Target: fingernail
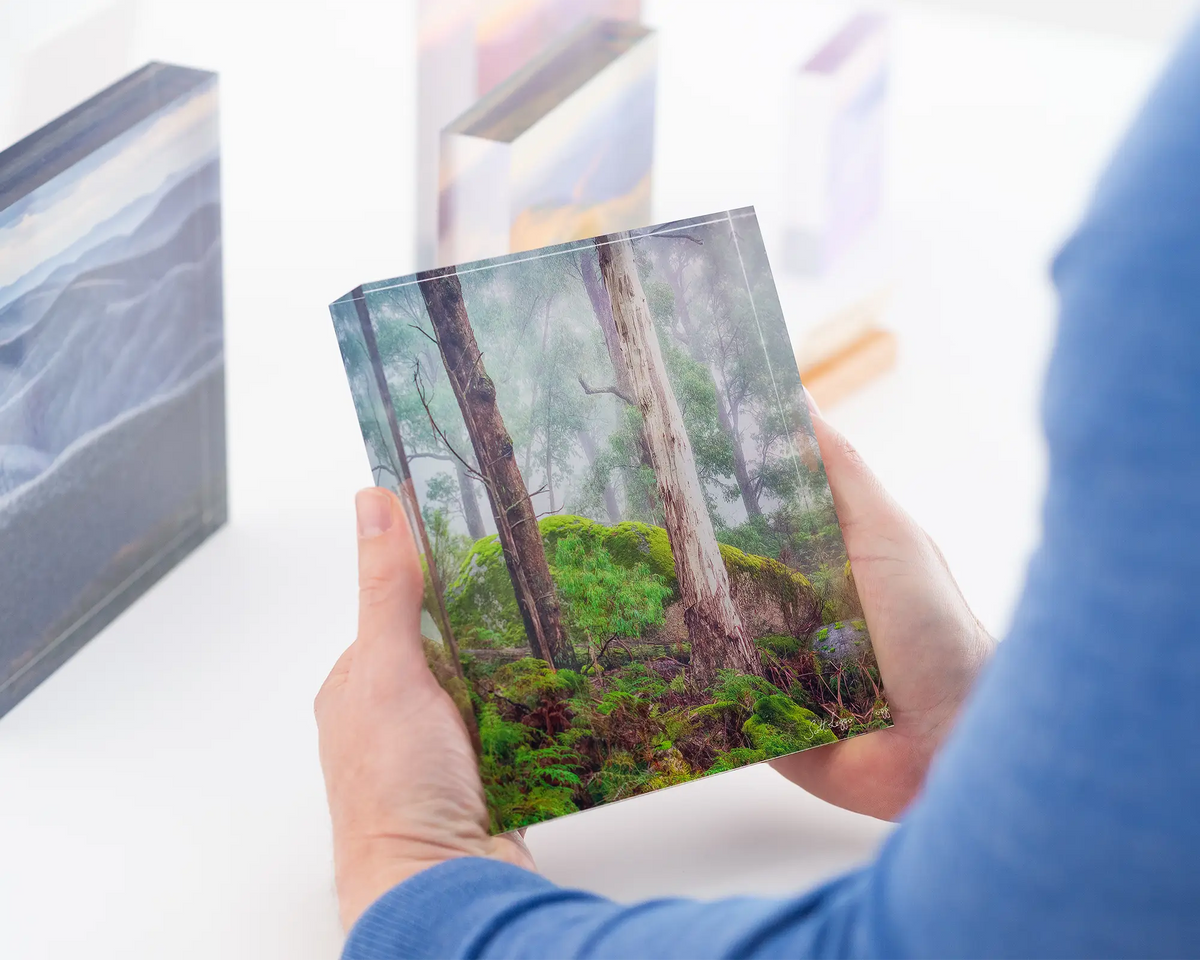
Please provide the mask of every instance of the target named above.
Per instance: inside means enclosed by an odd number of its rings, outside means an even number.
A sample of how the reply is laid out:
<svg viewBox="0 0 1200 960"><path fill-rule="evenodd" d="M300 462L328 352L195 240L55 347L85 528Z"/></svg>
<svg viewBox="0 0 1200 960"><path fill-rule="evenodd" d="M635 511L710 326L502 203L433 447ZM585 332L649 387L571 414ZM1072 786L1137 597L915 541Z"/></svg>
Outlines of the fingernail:
<svg viewBox="0 0 1200 960"><path fill-rule="evenodd" d="M381 535L392 527L393 519L391 501L385 491L379 488L368 488L358 492L355 499L357 518L358 534L361 539L369 539Z"/></svg>
<svg viewBox="0 0 1200 960"><path fill-rule="evenodd" d="M810 410L813 415L818 417L822 416L820 408L806 386L801 385Z"/></svg>

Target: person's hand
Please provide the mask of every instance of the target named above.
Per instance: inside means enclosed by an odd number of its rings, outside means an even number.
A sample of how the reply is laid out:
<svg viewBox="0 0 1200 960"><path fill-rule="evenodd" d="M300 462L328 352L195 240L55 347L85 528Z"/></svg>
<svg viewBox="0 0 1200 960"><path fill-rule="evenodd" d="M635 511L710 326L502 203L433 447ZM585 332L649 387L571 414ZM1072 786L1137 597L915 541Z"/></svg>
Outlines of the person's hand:
<svg viewBox="0 0 1200 960"><path fill-rule="evenodd" d="M963 699L995 644L969 609L938 548L921 528L890 498L851 445L824 420L810 398L813 423L842 529L855 581L881 673L894 725L890 728L771 761L776 770L812 794L844 808L884 819L897 818L920 790L932 756L953 725Z"/></svg>
<svg viewBox="0 0 1200 960"><path fill-rule="evenodd" d="M534 870L532 859L518 836L492 837L475 754L459 711L431 673L424 655L420 631L423 574L403 508L393 493L374 487L357 494L360 592L358 636L336 663L317 696L315 706L321 758L332 821L337 889L342 922L347 931L372 902L392 887L431 865L462 856L492 857Z"/></svg>

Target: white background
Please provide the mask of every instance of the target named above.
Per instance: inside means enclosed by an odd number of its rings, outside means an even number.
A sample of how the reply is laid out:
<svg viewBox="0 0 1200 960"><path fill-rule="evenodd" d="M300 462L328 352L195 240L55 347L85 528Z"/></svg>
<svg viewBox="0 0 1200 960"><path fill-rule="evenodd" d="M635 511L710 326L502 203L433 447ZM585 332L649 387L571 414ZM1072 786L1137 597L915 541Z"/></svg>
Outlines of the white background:
<svg viewBox="0 0 1200 960"><path fill-rule="evenodd" d="M354 491L370 479L325 305L357 283L403 273L412 263L413 9L403 2L158 2L140 3L133 54L221 70L232 523L0 722L0 956L18 958L312 958L336 956L340 943L311 700L325 673L354 632ZM830 412L894 492L939 541L972 604L991 629L1002 633L1020 588L1024 560L1036 542L1044 459L1036 421L1038 386L1052 336L1054 303L1045 267L1083 205L1104 159L1160 67L1177 14L1148 30L1152 40L991 18L942 3L898 7L888 231L902 283L889 321L901 339L897 371ZM869 856L888 828L819 804L759 766L530 830L530 845L550 877L626 899L664 893L709 894L793 891ZM787 71L847 8L838 3L647 1L647 22L662 28L655 208L659 221L754 203L771 240L782 176L783 126L776 115Z"/></svg>

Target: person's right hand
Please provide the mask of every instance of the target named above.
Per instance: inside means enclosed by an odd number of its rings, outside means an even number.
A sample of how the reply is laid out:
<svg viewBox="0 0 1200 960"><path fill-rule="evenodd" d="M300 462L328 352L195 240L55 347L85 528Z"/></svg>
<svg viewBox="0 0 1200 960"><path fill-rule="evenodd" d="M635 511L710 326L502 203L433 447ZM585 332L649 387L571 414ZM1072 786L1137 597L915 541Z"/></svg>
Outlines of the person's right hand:
<svg viewBox="0 0 1200 960"><path fill-rule="evenodd" d="M807 791L838 806L883 819L896 819L920 790L931 758L953 725L962 702L995 643L969 609L938 548L921 528L891 499L851 445L825 421L810 398L812 418L894 725L890 728L774 760L775 769Z"/></svg>
<svg viewBox="0 0 1200 960"><path fill-rule="evenodd" d="M359 562L359 620L357 637L334 666L315 701L321 763L325 778L333 830L337 890L343 924L347 931L378 897L416 873L450 859L471 856L496 859L534 870L533 862L519 835L492 836L476 755L459 710L432 674L424 652L420 626L424 575L402 502L388 490L371 488L357 495Z"/></svg>

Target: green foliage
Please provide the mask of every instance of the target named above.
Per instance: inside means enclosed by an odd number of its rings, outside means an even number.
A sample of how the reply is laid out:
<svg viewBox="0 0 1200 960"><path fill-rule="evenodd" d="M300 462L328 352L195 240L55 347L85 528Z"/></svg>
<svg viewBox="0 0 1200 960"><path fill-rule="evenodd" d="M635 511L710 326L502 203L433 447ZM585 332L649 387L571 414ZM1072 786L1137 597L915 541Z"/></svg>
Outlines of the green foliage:
<svg viewBox="0 0 1200 960"><path fill-rule="evenodd" d="M490 535L475 542L460 565L458 576L445 589L445 599L447 614L461 647L516 647L528 644L498 537Z"/></svg>
<svg viewBox="0 0 1200 960"><path fill-rule="evenodd" d="M695 771L678 750L667 749L649 761L640 761L627 751L620 751L613 754L603 768L588 784L590 798L597 803L610 802L695 779L703 773Z"/></svg>
<svg viewBox="0 0 1200 960"><path fill-rule="evenodd" d="M738 703L747 708L752 710L760 697L778 695L781 691L762 677L739 673L733 670L723 669L718 671L718 679L711 689L713 701L726 701Z"/></svg>
<svg viewBox="0 0 1200 960"><path fill-rule="evenodd" d="M813 701L813 697L803 684L798 681L794 681L789 687L788 694L791 699L800 706L810 709L819 705Z"/></svg>
<svg viewBox="0 0 1200 960"><path fill-rule="evenodd" d="M614 398L618 405L608 441L593 459L581 485L578 510L597 516L604 512L610 522L616 518L608 516L604 501L605 491L613 484L624 488L625 496L621 517L656 523L662 523L661 507L658 501L657 480L652 469L643 462L642 419L638 409Z"/></svg>
<svg viewBox="0 0 1200 960"><path fill-rule="evenodd" d="M438 572L444 584L448 577L454 577L472 546L472 542L469 537L453 532L450 515L446 508L426 506L422 512L431 551ZM457 484L454 488L457 497Z"/></svg>
<svg viewBox="0 0 1200 960"><path fill-rule="evenodd" d="M848 561L843 564L824 564L817 569L812 578L813 584L822 603L822 622L827 623L852 619L857 624L861 620L862 609Z"/></svg>
<svg viewBox="0 0 1200 960"><path fill-rule="evenodd" d="M774 654L777 658L784 659L792 658L799 654L802 646L802 641L794 636L784 635L769 635L757 639L755 642L759 649Z"/></svg>
<svg viewBox="0 0 1200 960"><path fill-rule="evenodd" d="M611 691L654 699L660 697L668 687L668 683L658 674L650 670L645 665L634 663L625 668L618 674L610 678L607 685Z"/></svg>
<svg viewBox="0 0 1200 960"><path fill-rule="evenodd" d="M746 553L778 559L786 542L785 538L771 528L770 518L763 514L748 517L744 523L733 527L725 526L717 530L718 541L741 550Z"/></svg>
<svg viewBox="0 0 1200 960"><path fill-rule="evenodd" d="M573 670L553 670L545 661L528 657L500 667L491 675L497 693L507 699L532 709L545 700L572 696L581 692L586 688L586 679Z"/></svg>
<svg viewBox="0 0 1200 960"><path fill-rule="evenodd" d="M677 587L677 583L674 559L667 534L664 528L635 521L626 521L607 528L603 538L604 545L616 562L628 566L644 562L653 573L663 578L664 582L674 591Z"/></svg>
<svg viewBox="0 0 1200 960"><path fill-rule="evenodd" d="M554 515L538 521L560 595L567 596L567 608L576 595L584 605L578 614L568 611L568 624L578 632L591 631L593 640L599 644L612 635L630 639L661 623L657 611L673 600L677 585L674 560L667 533L663 528L634 520L609 526L578 515ZM446 589L446 606L452 624L463 648L477 646L516 647L527 643L500 545L493 535L473 543L461 563L458 575ZM751 555L724 543L719 550L732 579L747 579L786 607L799 633L810 619L819 622L817 595L809 579L772 558ZM599 584L624 588L619 601L609 606L617 628L600 633L598 609L584 598L595 595ZM570 538L562 563L557 558L558 544L565 538Z"/></svg>
<svg viewBox="0 0 1200 960"><path fill-rule="evenodd" d="M479 713L478 722L483 753L501 764L511 763L518 748L527 744L531 733L529 727L503 720L494 704L485 703Z"/></svg>
<svg viewBox="0 0 1200 960"><path fill-rule="evenodd" d="M812 712L798 705L789 697L779 694L760 698L757 702L753 713L744 723L742 730L753 745L772 757L835 741L836 737L829 729L823 726Z"/></svg>
<svg viewBox="0 0 1200 960"><path fill-rule="evenodd" d="M651 573L648 564L638 562L628 567L618 566L598 536L571 532L557 541L551 569L569 629L583 636L596 651L611 637L637 638L646 630L664 624L663 605L672 592L661 576Z"/></svg>
<svg viewBox="0 0 1200 960"><path fill-rule="evenodd" d="M743 747L737 747L718 755L718 759L705 771L706 775L724 772L749 764L769 759L769 755L764 751L759 749Z"/></svg>
<svg viewBox="0 0 1200 960"><path fill-rule="evenodd" d="M760 698L780 694L779 690L764 678L740 673L733 670L723 669L718 671L718 679L709 692L709 702L694 709L693 717L708 719L722 718L726 716L743 717L752 712Z"/></svg>
<svg viewBox="0 0 1200 960"><path fill-rule="evenodd" d="M717 539L748 554L777 559L794 569L817 571L811 578L815 587L822 570L840 567L845 561L845 547L829 495L821 472L818 488L803 495L812 505L807 506L791 503L771 513L748 517L743 523L732 526L718 526L716 530ZM824 597L828 592L829 584L823 580L819 589ZM794 469L790 485L796 486ZM811 480L800 474L806 484Z"/></svg>
<svg viewBox="0 0 1200 960"><path fill-rule="evenodd" d="M740 729L752 748L769 756L777 756L835 740L835 735L819 721L815 714L763 678L722 669L711 691L711 701L693 710L693 716L700 719L728 716L746 717Z"/></svg>
<svg viewBox="0 0 1200 960"><path fill-rule="evenodd" d="M503 720L494 705L486 704L481 711L479 726L483 748L480 760L480 770L490 814L491 827L494 832L508 831L552 817L574 812L579 809L573 798L581 783L578 771L581 759L571 748L555 743L542 747L530 746L531 729L522 725Z"/></svg>
<svg viewBox="0 0 1200 960"><path fill-rule="evenodd" d="M887 725L886 705L880 700L865 715L844 710L830 727L805 705L808 689L797 681L786 694L765 678L723 669L707 691L689 686L682 672L668 679L647 663L632 663L589 678L569 670L552 671L544 662L527 658L497 668L489 679L489 692L475 698L479 721L484 786L493 812L493 830L506 830L597 804L616 800L825 743L843 736ZM783 661L792 670L811 663L811 654L803 651ZM542 718L554 712L570 718L567 728L548 726ZM793 638L774 637L764 644L786 653Z"/></svg>

